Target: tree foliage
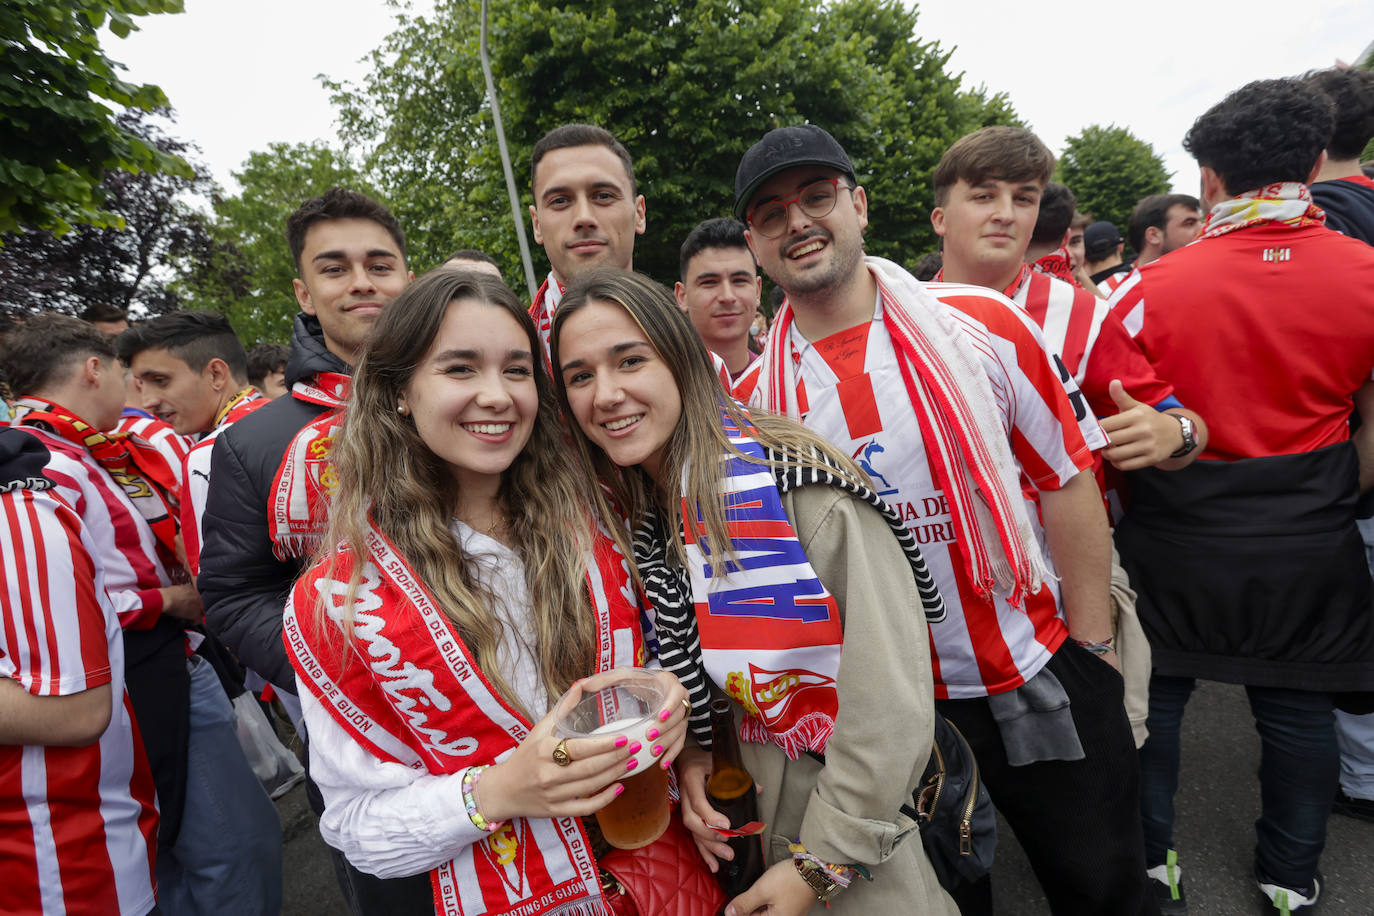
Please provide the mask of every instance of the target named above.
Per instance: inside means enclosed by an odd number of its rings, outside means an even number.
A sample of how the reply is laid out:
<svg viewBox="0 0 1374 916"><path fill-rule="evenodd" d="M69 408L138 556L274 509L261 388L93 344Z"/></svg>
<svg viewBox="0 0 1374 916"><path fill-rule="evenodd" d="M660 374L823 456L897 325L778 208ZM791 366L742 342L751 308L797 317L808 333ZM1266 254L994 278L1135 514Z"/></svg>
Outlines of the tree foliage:
<svg viewBox="0 0 1374 916"><path fill-rule="evenodd" d="M49 310L75 314L96 303L115 305L123 309L158 314L180 307L180 298L170 285L176 266L204 258L212 243L203 216L184 201L187 195L212 195L215 185L203 172L186 177L166 171L108 171L98 190L116 225L105 228L82 226L62 235L46 230L27 230L0 236L0 309L12 314ZM162 155L184 161L191 158L195 148L161 130L145 112L134 109L117 116L115 126ZM156 113L170 117L169 109Z"/></svg>
<svg viewBox="0 0 1374 916"><path fill-rule="evenodd" d="M105 25L121 39L137 28L134 16L183 10L182 0L8 0L0 6L0 123L4 124L5 142L0 149L0 233L25 227L65 233L75 222L101 227L119 226L118 214L104 203L106 171L164 171L189 180L193 170L183 159L151 144L121 124L107 103L148 111L167 105L167 98L157 86L131 84L118 76L123 66L106 57L99 43L98 30Z"/></svg>
<svg viewBox="0 0 1374 916"><path fill-rule="evenodd" d="M490 5L490 52L508 142L524 204L532 203L528 173L532 146L544 132L562 123L584 121L607 127L625 143L635 160L637 181L648 202L648 231L636 246L635 267L663 281L676 277L678 245L698 221L731 212L734 171L743 152L773 127L810 121L829 129L849 151L871 202L868 250L905 261L932 247L930 174L948 143L977 126L1016 121L1005 98L962 88L960 76L945 72L950 52L916 38L917 11L895 0L696 0L552 2L545 0L495 0ZM510 279L523 275L479 60L480 3L475 0L439 0L433 18L401 14L397 28L372 55L372 72L360 87L331 83L345 144L364 153L365 167L392 203L407 232L416 270L428 268L455 247L477 247L495 256Z"/></svg>
<svg viewBox="0 0 1374 916"><path fill-rule="evenodd" d="M1092 213L1095 219L1110 221L1124 234L1129 216L1138 201L1147 195L1169 192L1171 175L1150 144L1137 138L1127 129L1113 125L1105 127L1091 124L1069 140L1059 162L1057 178L1076 194L1079 210Z"/></svg>
<svg viewBox="0 0 1374 916"><path fill-rule="evenodd" d="M245 343L288 342L292 320L298 309L291 282L298 274L284 237L286 218L303 201L339 184L377 197L377 191L364 181L348 157L321 143L299 144L274 143L266 150L253 152L233 177L241 189L237 195L221 195L214 200L211 233L214 242L207 258L189 265L180 288L190 307L218 310L227 317Z"/></svg>

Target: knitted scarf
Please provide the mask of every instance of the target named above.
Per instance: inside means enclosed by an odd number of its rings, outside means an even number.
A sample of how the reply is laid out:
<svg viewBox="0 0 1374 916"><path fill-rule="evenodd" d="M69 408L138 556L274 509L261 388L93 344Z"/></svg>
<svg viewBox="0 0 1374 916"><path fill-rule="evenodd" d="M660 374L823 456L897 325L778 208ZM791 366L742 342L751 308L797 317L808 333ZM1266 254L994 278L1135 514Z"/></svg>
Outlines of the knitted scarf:
<svg viewBox="0 0 1374 916"><path fill-rule="evenodd" d="M1211 238L1244 228L1268 224L1281 224L1296 229L1314 225L1323 225L1326 213L1314 204L1307 186L1299 182L1281 182L1250 191L1215 204L1209 212L1199 238Z"/></svg>
<svg viewBox="0 0 1374 916"><path fill-rule="evenodd" d="M1005 592L1013 605L1020 605L1026 594L1037 592L1049 572L1031 525L1019 482L1017 465L998 414L990 382L973 347L957 327L954 317L924 291L920 283L891 261L869 256L865 262L879 286L884 322L896 351L903 380L938 485L946 493L965 571L976 592L989 601L996 589ZM785 300L773 322L752 402L801 420L790 331L794 316L790 302Z"/></svg>
<svg viewBox="0 0 1374 916"><path fill-rule="evenodd" d="M361 582L354 597L352 630L344 627L348 584L357 558L347 549L309 569L293 588L284 617L284 639L299 680L357 743L381 760L400 763L418 772L447 775L502 759L526 737L533 725L493 689L455 628L387 538L374 526L368 535ZM436 913L457 916L485 914L609 916L587 835L576 817L550 819L514 819L431 872ZM636 595L626 562L611 539L598 530L588 570L589 590L597 620L597 670L640 663L642 650ZM322 600L328 620L320 624L315 611Z"/></svg>
<svg viewBox="0 0 1374 916"><path fill-rule="evenodd" d="M42 428L87 451L120 487L149 526L169 557L179 557L176 521L179 503L179 488L176 474L167 461L152 445L136 436L125 433L102 433L54 402L31 396L20 399L14 424Z"/></svg>
<svg viewBox="0 0 1374 916"><path fill-rule="evenodd" d="M309 556L326 527L329 496L338 482L330 458L334 439L343 426L343 412L351 386L351 377L339 373L319 372L307 380L298 381L290 391L293 398L330 408L296 434L287 447L270 492L268 508L269 530L275 555L280 559Z"/></svg>
<svg viewBox="0 0 1374 916"><path fill-rule="evenodd" d="M1082 288L1074 275L1068 253L1065 248L1061 247L1033 261L1030 265L1030 269L1055 277L1079 288Z"/></svg>
<svg viewBox="0 0 1374 916"><path fill-rule="evenodd" d="M692 604L693 590L686 570L668 558L668 534L662 516L654 511L645 517L634 533L633 548L644 591L656 610L654 618L661 666L677 676L691 696L693 711L688 723L699 745L709 749L712 743L709 710L710 693L702 656L700 634ZM913 536L898 514L869 488L843 475L823 452L815 451L802 455L756 443L765 461L757 468L768 473L779 495L802 486L822 485L835 487L878 509L898 541L910 564L928 623L944 621L947 610ZM763 741L761 729L750 729L751 738ZM718 683L726 691L727 683Z"/></svg>

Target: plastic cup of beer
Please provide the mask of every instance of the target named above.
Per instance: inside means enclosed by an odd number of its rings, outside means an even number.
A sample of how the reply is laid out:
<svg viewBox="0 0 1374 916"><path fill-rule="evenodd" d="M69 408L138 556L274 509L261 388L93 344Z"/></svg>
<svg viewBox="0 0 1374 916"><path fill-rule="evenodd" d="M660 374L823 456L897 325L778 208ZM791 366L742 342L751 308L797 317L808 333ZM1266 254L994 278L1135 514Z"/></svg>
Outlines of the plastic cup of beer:
<svg viewBox="0 0 1374 916"><path fill-rule="evenodd" d="M646 737L649 729L663 726L658 717L666 699L661 682L644 669L626 667L596 674L574 685L556 704L556 731L560 737L577 738L623 734L631 743L638 742L642 747L635 755L636 766L620 778L626 790L595 815L607 843L621 849L637 849L651 844L663 834L669 822L668 776L651 750L656 741Z"/></svg>

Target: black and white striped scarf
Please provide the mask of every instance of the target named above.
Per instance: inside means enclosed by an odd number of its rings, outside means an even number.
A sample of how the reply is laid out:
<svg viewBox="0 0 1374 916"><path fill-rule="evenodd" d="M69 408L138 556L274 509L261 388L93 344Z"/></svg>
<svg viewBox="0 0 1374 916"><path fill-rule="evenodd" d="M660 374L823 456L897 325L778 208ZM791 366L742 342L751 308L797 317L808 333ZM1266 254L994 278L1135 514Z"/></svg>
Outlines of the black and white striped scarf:
<svg viewBox="0 0 1374 916"><path fill-rule="evenodd" d="M658 511L649 511L633 533L633 552L646 595L654 607L660 665L677 676L687 691L693 707L689 726L698 744L708 750L712 744L709 714L711 695L705 671L687 570L668 558L668 538L665 520ZM876 508L887 522L909 562L928 623L945 620L946 607L915 540L896 511L869 488L843 477L824 453L814 450L802 459L795 453L764 447L763 451L770 463L780 495L806 485L831 485Z"/></svg>

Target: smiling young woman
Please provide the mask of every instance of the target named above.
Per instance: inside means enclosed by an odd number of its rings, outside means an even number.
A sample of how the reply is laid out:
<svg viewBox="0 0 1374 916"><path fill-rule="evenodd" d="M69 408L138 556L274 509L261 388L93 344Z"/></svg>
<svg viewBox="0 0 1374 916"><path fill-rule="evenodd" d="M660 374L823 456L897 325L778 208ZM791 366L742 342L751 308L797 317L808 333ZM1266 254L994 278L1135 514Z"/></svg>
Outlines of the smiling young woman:
<svg viewBox="0 0 1374 916"><path fill-rule="evenodd" d="M627 762L640 746L615 735L558 742L548 708L573 682L602 669L643 663L639 606L619 547L595 525L589 472L570 460L533 322L499 278L448 269L435 271L411 285L385 309L357 367L343 425L322 484L335 480L322 556L295 585L283 624L311 740L311 773L325 800L321 834L361 870L384 878L430 873L433 894L415 908L465 914L607 912L590 842L579 820L619 796ZM685 739L684 690L672 675L657 671L666 699L655 753L666 767ZM410 912L398 902L387 913Z"/></svg>
<svg viewBox="0 0 1374 916"><path fill-rule="evenodd" d="M747 768L767 790L758 798L769 870L725 912L799 916L826 898L839 913L956 912L936 881L911 819L902 814L930 754L934 712L926 619L943 613L942 601L901 521L876 497L866 476L849 458L786 417L749 413L727 395L697 334L665 288L629 271L600 268L570 285L553 320L552 350L559 392L576 426L575 443L612 495L603 499L603 517L631 520L636 566L655 609L655 634L664 666L678 675L695 699L691 730L697 744L677 759L684 820L709 866L731 855L717 828L733 825L707 801L706 784L711 768L707 680L732 699ZM872 773L906 776L873 780Z"/></svg>

